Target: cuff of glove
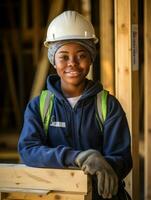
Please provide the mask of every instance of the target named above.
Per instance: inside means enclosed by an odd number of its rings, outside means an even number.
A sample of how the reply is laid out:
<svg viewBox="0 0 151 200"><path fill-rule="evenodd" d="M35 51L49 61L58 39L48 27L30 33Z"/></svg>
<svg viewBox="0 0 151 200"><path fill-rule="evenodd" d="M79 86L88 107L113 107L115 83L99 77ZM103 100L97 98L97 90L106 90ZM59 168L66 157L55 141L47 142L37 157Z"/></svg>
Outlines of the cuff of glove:
<svg viewBox="0 0 151 200"><path fill-rule="evenodd" d="M81 151L77 151L71 150L67 152L65 158L64 162L65 166L76 166L75 161L75 160L77 156L80 152Z"/></svg>
<svg viewBox="0 0 151 200"><path fill-rule="evenodd" d="M86 150L79 153L75 159L75 164L80 167L82 167L82 165L87 158L92 154L100 154L97 150L91 149L87 150Z"/></svg>

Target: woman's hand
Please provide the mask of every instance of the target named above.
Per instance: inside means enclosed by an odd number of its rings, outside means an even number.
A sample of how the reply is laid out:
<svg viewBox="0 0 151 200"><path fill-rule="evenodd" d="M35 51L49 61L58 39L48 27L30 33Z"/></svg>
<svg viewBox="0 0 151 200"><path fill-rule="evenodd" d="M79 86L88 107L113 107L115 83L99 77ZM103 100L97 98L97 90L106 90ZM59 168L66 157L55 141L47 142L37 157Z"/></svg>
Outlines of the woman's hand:
<svg viewBox="0 0 151 200"><path fill-rule="evenodd" d="M118 178L112 167L109 164L99 152L95 150L88 150L80 153L77 157L76 162L81 169L83 170L85 174L95 175L96 174L98 182L98 193L104 198L112 198L112 196L117 194L118 190Z"/></svg>

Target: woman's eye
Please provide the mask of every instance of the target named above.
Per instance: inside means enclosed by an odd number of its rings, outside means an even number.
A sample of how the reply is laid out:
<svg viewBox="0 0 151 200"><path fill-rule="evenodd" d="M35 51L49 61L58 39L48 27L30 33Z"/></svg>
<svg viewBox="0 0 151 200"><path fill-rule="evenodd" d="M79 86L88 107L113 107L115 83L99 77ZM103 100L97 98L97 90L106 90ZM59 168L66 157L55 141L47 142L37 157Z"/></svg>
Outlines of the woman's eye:
<svg viewBox="0 0 151 200"><path fill-rule="evenodd" d="M66 55L62 55L64 56L60 56L61 61L62 60L66 60L64 61L68 60L68 56Z"/></svg>
<svg viewBox="0 0 151 200"><path fill-rule="evenodd" d="M86 58L86 54L80 54L78 57L81 59Z"/></svg>

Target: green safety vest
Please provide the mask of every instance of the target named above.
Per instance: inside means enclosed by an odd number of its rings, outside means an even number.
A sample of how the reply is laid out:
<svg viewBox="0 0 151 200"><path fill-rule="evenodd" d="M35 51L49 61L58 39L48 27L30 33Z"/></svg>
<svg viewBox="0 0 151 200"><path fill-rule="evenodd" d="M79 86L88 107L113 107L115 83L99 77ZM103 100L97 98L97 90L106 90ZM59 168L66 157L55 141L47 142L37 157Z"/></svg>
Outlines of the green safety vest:
<svg viewBox="0 0 151 200"><path fill-rule="evenodd" d="M53 110L54 98L54 94L52 93L48 90L43 90L40 95L40 113L43 124L44 130L46 134L47 135L49 124L51 118L52 108ZM103 130L103 124L106 118L107 114L107 100L108 92L109 91L103 90L97 94L96 103L97 107L96 118L99 124L101 131Z"/></svg>

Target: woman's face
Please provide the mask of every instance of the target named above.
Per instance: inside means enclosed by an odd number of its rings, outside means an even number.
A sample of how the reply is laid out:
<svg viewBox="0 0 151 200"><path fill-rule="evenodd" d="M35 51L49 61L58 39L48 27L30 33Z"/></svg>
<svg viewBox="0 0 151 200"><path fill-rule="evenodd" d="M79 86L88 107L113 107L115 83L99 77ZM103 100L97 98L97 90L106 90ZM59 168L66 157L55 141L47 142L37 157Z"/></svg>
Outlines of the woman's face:
<svg viewBox="0 0 151 200"><path fill-rule="evenodd" d="M86 77L89 71L91 63L91 60L89 52L82 46L80 44L74 43L68 43L59 48L55 55L55 65L57 72L61 79L61 83L65 86L74 85L72 86L77 86L81 84L85 81L85 77Z"/></svg>

